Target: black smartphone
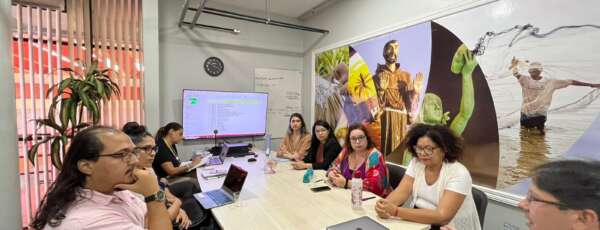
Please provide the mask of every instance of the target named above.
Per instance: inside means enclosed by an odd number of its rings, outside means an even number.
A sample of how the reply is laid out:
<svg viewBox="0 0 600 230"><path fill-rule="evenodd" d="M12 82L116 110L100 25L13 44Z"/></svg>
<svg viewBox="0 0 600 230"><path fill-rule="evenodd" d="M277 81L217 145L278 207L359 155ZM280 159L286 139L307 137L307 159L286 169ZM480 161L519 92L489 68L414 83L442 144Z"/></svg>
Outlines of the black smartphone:
<svg viewBox="0 0 600 230"><path fill-rule="evenodd" d="M332 189L328 186L321 186L319 187L315 187L311 188L310 187L311 191L316 192L328 191Z"/></svg>

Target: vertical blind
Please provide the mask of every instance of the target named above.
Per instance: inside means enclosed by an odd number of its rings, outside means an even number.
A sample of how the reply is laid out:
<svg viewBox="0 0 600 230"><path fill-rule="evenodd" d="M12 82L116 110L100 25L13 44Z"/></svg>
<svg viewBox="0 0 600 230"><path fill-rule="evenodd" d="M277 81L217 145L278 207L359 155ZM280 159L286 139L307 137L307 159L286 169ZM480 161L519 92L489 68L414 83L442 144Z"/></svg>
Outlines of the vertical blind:
<svg viewBox="0 0 600 230"><path fill-rule="evenodd" d="M68 67L80 71L94 59L98 60L100 69L108 68L112 70L111 78L120 86L121 94L101 106L102 116L100 123L107 126L120 127L126 122L133 121L144 123L143 76L143 61L141 21L141 0L67 0L65 11L44 6L13 4L12 13L14 19L13 28L13 69L15 85L19 152L19 167L21 186L22 221L24 226L28 226L42 198L58 173L51 163L49 155L49 145L40 147L35 164L30 163L27 157L27 150L34 144L49 135L55 135L52 130L44 127L37 129L33 119L47 118L47 110L54 92L47 94L50 87L69 75L60 69Z"/></svg>

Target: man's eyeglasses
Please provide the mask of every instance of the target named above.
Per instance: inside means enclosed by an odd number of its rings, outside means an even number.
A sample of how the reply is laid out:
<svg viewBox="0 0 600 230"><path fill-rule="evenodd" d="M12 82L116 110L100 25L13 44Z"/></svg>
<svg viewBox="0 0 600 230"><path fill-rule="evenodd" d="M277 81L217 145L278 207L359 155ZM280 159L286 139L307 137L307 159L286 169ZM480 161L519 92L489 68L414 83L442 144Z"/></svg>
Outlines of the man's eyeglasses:
<svg viewBox="0 0 600 230"><path fill-rule="evenodd" d="M351 137L350 138L351 142L358 142L362 141L366 139L366 136L362 135L361 136Z"/></svg>
<svg viewBox="0 0 600 230"><path fill-rule="evenodd" d="M526 198L525 196L525 200L529 203L536 202L543 203L556 206L561 209L569 209L569 207L567 205L557 202L545 200L534 197L531 193L532 192L528 192Z"/></svg>
<svg viewBox="0 0 600 230"><path fill-rule="evenodd" d="M415 145L413 148L416 154L419 155L424 156L428 156L432 155L435 149L440 148L438 147L430 146L426 146L422 147Z"/></svg>
<svg viewBox="0 0 600 230"><path fill-rule="evenodd" d="M129 159L132 157L137 157L138 153L139 152L134 149L133 151L121 151L116 153L103 155L99 155L99 157L112 157L118 159Z"/></svg>

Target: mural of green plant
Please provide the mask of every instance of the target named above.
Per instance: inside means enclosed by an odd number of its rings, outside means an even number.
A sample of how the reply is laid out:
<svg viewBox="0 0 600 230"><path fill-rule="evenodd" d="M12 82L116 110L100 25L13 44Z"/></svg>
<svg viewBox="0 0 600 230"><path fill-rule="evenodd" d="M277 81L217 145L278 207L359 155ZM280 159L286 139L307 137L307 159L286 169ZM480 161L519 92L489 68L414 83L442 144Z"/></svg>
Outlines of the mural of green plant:
<svg viewBox="0 0 600 230"><path fill-rule="evenodd" d="M322 77L327 78L331 76L335 67L341 63L349 63L349 50L348 46L343 46L338 48L326 51L321 53L317 55L316 65L315 66L315 70L318 75Z"/></svg>

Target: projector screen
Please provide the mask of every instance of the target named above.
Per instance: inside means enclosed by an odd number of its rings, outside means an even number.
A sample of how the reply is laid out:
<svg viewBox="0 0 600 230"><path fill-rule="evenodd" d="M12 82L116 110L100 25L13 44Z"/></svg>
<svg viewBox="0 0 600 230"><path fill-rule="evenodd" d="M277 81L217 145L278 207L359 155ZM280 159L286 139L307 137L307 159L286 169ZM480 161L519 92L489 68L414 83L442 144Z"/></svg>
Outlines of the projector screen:
<svg viewBox="0 0 600 230"><path fill-rule="evenodd" d="M203 139L215 137L214 130L218 131L216 138L229 137L261 136L265 135L266 129L268 97L268 93L211 91L199 90L191 90L185 89L183 92L183 135L184 139Z"/></svg>

